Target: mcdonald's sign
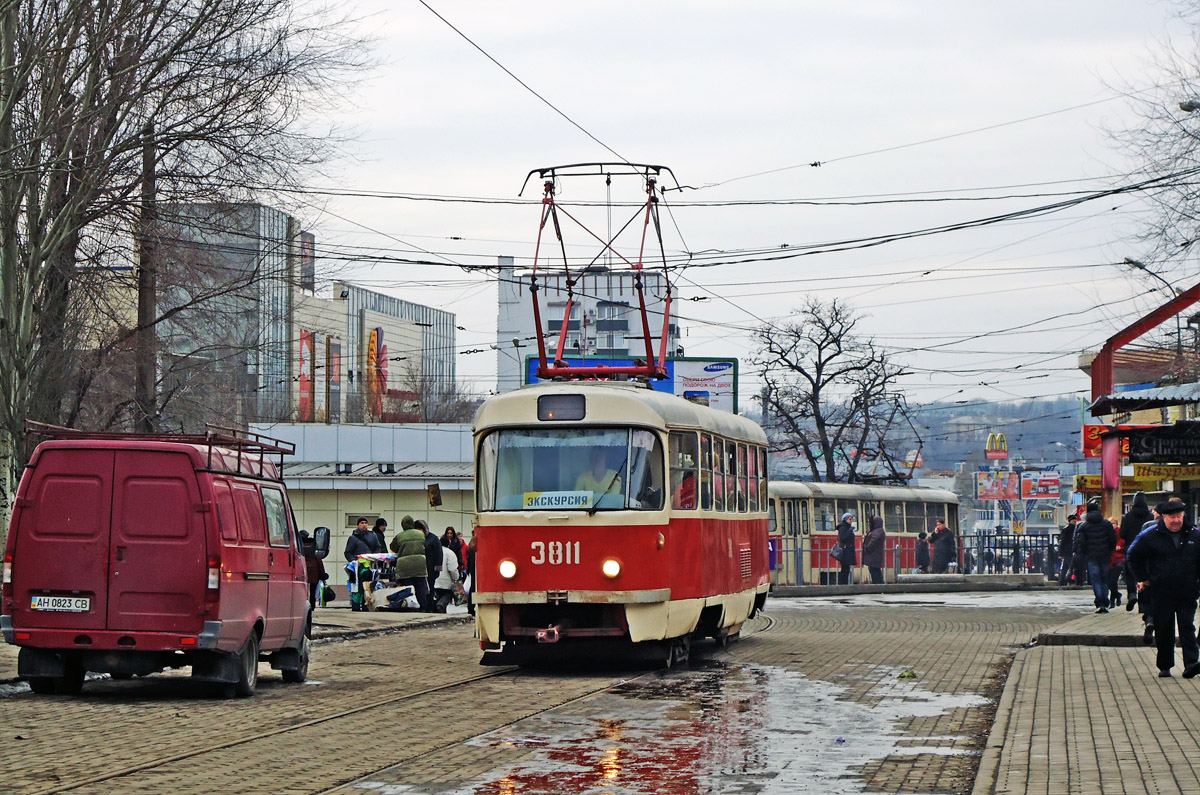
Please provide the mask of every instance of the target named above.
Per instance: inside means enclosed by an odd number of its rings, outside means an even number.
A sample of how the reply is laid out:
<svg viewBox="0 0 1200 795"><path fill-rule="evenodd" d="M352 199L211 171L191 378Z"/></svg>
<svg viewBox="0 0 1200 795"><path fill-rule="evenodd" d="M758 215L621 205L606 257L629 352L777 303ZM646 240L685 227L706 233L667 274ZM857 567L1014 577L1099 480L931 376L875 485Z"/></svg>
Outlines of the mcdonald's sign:
<svg viewBox="0 0 1200 795"><path fill-rule="evenodd" d="M986 450L986 458L989 460L1004 460L1008 459L1008 447L1006 437L1004 433L989 433Z"/></svg>

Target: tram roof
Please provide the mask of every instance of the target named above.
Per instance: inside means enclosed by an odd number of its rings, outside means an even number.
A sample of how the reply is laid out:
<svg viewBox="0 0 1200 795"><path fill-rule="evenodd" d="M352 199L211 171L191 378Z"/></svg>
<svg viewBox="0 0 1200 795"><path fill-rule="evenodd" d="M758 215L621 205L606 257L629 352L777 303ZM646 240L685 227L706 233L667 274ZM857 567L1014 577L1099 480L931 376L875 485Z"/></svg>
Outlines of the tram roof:
<svg viewBox="0 0 1200 795"><path fill-rule="evenodd" d="M951 491L933 488L797 481L785 481L771 480L769 484L769 493L782 498L802 499L810 497L832 499L857 499L887 501L936 502L958 504L959 497Z"/></svg>
<svg viewBox="0 0 1200 795"><path fill-rule="evenodd" d="M585 394L588 404L585 424L632 424L674 428L689 428L708 431L728 437L766 445L766 434L757 423L738 415L696 404L670 394L652 390L636 382L577 381L531 385L487 399L475 414L473 428L476 433L483 427L526 425L561 425L561 423L541 422L537 419L537 397L546 394Z"/></svg>

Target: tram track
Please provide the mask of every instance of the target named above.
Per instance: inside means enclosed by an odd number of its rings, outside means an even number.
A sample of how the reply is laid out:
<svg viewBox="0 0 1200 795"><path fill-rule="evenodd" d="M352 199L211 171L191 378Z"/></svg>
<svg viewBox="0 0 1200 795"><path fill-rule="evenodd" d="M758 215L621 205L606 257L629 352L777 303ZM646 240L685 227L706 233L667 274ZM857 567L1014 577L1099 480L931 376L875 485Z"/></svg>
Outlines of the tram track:
<svg viewBox="0 0 1200 795"><path fill-rule="evenodd" d="M521 670L513 666L497 669L477 676L465 678L426 689L379 700L353 708L329 714L293 725L281 727L249 736L212 744L185 752L161 757L104 774L32 791L32 795L49 795L76 790L83 787L105 783L193 758L308 729L333 721L351 717L402 702L430 696L476 682L508 675Z"/></svg>
<svg viewBox="0 0 1200 795"><path fill-rule="evenodd" d="M472 676L461 677L433 686L376 699L295 723L155 757L93 775L85 775L40 788L24 790L31 795L48 795L100 788L142 790L136 776L169 776L173 767L199 764L202 757L214 756L212 765L219 768L224 757L253 761L272 760L281 740L286 744L309 748L316 739L343 735L347 726L374 725L406 709L415 714L438 707L459 715L471 709L485 683L526 674L532 678L526 689L538 688L539 702L523 706L511 705L512 710L486 726L460 734L455 731L402 759L393 758L386 764L352 771L349 780L314 782L313 792L327 793L340 792L396 766L420 763L478 736L509 727L522 720L573 704L632 682L644 680L663 673L662 669L646 671L631 676L621 671L604 673L593 685L573 672L556 681L556 674L543 677L515 666L503 666ZM748 635L769 630L775 622L762 614L746 627ZM693 657L706 657L722 649L715 644L691 652ZM569 692L568 684L575 686L577 693ZM501 692L513 689L508 686L501 686Z"/></svg>

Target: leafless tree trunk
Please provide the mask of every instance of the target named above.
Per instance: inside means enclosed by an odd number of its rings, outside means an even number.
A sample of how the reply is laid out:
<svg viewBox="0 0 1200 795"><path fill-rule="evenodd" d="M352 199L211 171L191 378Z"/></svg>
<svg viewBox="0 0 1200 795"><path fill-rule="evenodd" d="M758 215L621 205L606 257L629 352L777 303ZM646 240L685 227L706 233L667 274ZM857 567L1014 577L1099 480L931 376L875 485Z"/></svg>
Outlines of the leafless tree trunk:
<svg viewBox="0 0 1200 795"><path fill-rule="evenodd" d="M112 0L100 3L77 0L0 0L0 452L5 458L1 496L11 494L22 455L24 420L79 421L87 414L84 397L97 381L114 381L135 328L103 317L103 307L120 305L108 295L121 283L132 243L142 168L143 129L153 121L159 201L165 202L238 201L268 198L273 188L290 186L329 158L338 137L318 123L320 113L336 103L342 81L362 67L362 42L346 38L344 21L291 0ZM180 311L177 306L163 309L154 323Z"/></svg>
<svg viewBox="0 0 1200 795"><path fill-rule="evenodd" d="M774 448L793 451L805 460L813 481L858 481L860 465L867 453L868 441L879 438L880 428L886 423L897 379L905 373L869 340L855 334L859 319L846 304L836 300L828 304L812 298L785 323L756 330L757 351L753 361L764 380Z"/></svg>
<svg viewBox="0 0 1200 795"><path fill-rule="evenodd" d="M440 380L429 374L423 372L419 361L410 360L405 362L404 377L407 387L416 397L416 411L419 423L464 423L472 421L475 411L482 402L482 397L473 393L470 389L459 383L448 387Z"/></svg>

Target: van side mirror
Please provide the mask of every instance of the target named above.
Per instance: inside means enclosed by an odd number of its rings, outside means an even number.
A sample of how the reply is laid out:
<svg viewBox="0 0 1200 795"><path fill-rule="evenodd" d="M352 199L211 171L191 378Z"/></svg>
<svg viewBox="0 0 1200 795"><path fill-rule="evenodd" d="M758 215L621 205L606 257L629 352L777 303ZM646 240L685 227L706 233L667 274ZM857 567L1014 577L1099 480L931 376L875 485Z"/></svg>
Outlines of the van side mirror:
<svg viewBox="0 0 1200 795"><path fill-rule="evenodd" d="M314 554L316 558L323 559L328 556L330 549L330 528L322 526L314 529Z"/></svg>

